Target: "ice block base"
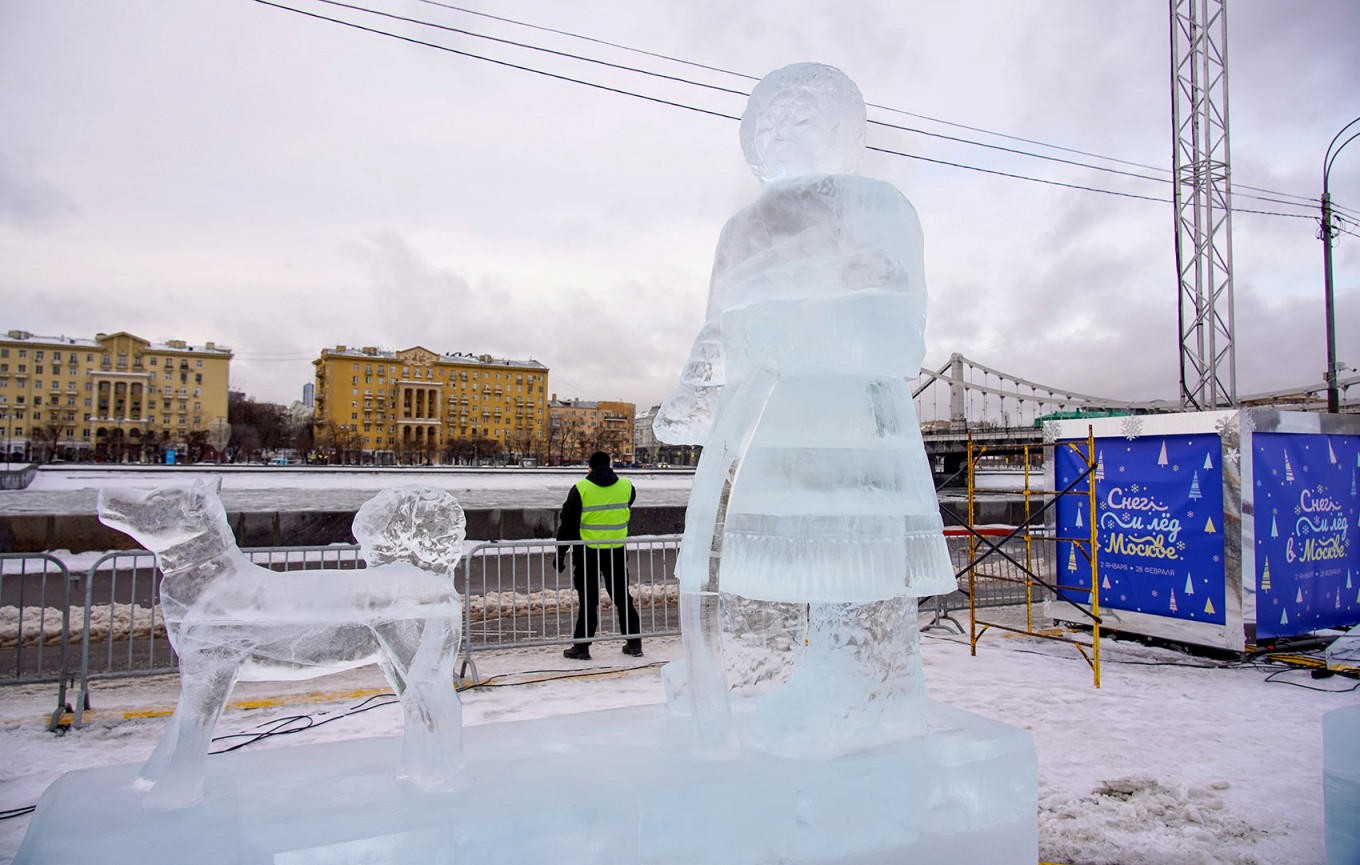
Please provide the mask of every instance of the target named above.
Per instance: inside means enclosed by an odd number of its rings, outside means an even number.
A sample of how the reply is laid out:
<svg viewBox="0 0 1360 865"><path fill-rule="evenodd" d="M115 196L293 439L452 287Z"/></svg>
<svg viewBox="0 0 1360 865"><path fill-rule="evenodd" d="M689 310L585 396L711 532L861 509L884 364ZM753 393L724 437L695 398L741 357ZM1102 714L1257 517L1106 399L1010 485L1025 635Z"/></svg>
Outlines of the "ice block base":
<svg viewBox="0 0 1360 865"><path fill-rule="evenodd" d="M691 757L689 719L671 716L664 705L644 706L469 727L466 731L466 787L455 793L427 795L395 779L400 739L372 738L209 756L205 800L173 813L146 811L131 785L140 766L131 764L67 773L44 792L15 862L24 865L79 862L122 863L173 862L206 865L410 865L627 863L948 863L952 865L1032 865L1037 859L1037 769L1032 737L1019 729L932 701L927 735L831 760L790 760L751 751L732 761L704 761Z"/></svg>

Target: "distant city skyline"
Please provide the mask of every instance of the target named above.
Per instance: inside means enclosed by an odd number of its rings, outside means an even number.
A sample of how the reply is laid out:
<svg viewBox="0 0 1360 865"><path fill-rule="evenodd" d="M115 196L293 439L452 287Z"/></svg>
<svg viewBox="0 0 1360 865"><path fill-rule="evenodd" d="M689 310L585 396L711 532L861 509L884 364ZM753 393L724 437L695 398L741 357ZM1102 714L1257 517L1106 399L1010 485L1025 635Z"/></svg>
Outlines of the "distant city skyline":
<svg viewBox="0 0 1360 865"><path fill-rule="evenodd" d="M491 354L543 362L560 396L657 404L668 394L701 321L714 248L724 222L759 192L740 154L736 122L753 78L792 61L815 60L841 66L864 91L874 125L863 173L895 183L918 208L925 232L929 312L926 365L941 365L952 351L1015 375L1066 389L1130 399L1177 399L1178 330L1170 184L1169 23L1166 5L997 0L947 6L868 0L847 11L818 2L523 2L484 9L540 29L424 4L374 0L374 7L498 38L670 75L664 79L353 12L352 21L465 53L440 51L243 0L187 0L181 3L12 0L0 7L0 283L6 295L5 327L56 335L123 329L154 340L215 341L234 349L231 386L261 400L291 404L321 349L341 343ZM1239 393L1320 381L1324 367L1321 245L1316 238L1322 155L1334 134L1360 113L1360 5L1348 0L1234 0L1228 8ZM1335 246L1338 358L1360 366L1360 238L1344 233ZM1360 144L1336 161L1330 189L1351 233L1360 221ZM337 8L300 0L294 6L334 18ZM704 65L705 69L616 47L623 45Z"/></svg>

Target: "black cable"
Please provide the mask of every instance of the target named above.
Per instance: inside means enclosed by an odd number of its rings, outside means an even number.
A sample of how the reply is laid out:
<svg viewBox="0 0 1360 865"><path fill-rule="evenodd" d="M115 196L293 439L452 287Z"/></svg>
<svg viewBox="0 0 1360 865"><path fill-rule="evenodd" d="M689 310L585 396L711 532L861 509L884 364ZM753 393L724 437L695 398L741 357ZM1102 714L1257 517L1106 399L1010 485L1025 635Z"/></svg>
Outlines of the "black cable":
<svg viewBox="0 0 1360 865"><path fill-rule="evenodd" d="M367 698L357 706L343 713L318 721L310 715L296 715L275 719L258 726L271 728L262 732L229 734L212 738L214 742L242 738L247 740L221 750L209 752L213 754L228 753L273 736L291 734L318 727L336 720L397 703L395 695L390 693L384 693ZM302 726L283 729L287 724L306 721ZM370 705L375 699L392 698L386 702Z"/></svg>
<svg viewBox="0 0 1360 865"><path fill-rule="evenodd" d="M253 0L258 3L320 20L331 22L376 35L380 35L462 56L567 82L574 83L626 96L630 96L652 102L730 120L740 120L736 116L612 87L476 54L366 26L265 0Z"/></svg>
<svg viewBox="0 0 1360 865"><path fill-rule="evenodd" d="M1331 693L1346 693L1354 691L1360 687L1360 680L1348 688L1335 689L1329 688L1322 688L1297 682L1280 679L1276 679L1275 677L1282 674L1291 672L1302 668L1291 667L1275 671L1266 677L1265 682L1270 683L1286 684L1310 690Z"/></svg>
<svg viewBox="0 0 1360 865"><path fill-rule="evenodd" d="M371 710L399 704L399 700L394 693L387 692L370 696L354 707L336 715L320 720L311 715L296 715L273 719L258 726L255 732L226 734L212 738L213 742L240 739L246 740L210 753L221 754L235 751L270 737L298 733ZM551 670L523 671L499 674L489 677L474 685L467 685L455 689L460 692L476 688L501 688L537 684L543 682L577 678L585 678L598 675L654 668L666 662L657 661L641 665L620 667L608 667L589 670ZM526 681L493 683L493 680L513 675L533 675L539 673L560 673L564 674ZM287 726L292 724L301 724L301 726Z"/></svg>
<svg viewBox="0 0 1360 865"><path fill-rule="evenodd" d="M1048 180L991 169L926 157L876 146L866 146L867 150L968 170L1044 184L1117 196L1171 204L1171 199L1122 192L1057 181Z"/></svg>
<svg viewBox="0 0 1360 865"><path fill-rule="evenodd" d="M568 31L559 30L512 19L432 0L418 0L422 3L489 19L581 40L697 68L729 75L758 82L758 77L648 51Z"/></svg>
<svg viewBox="0 0 1360 865"><path fill-rule="evenodd" d="M738 116L555 73L533 67L492 58L266 0L254 0L259 3L286 11L470 58L559 80L729 120L740 120ZM582 61L736 95L747 95L741 91L515 41L332 0L314 0L321 3ZM917 155L882 147L868 146L869 150L941 165L1043 184L1161 203L1172 203L1168 199L1051 180ZM1172 182L1166 179L990 144L870 119L873 124L983 148L1156 182ZM751 76L576 34L517 21L429 0L420 0L428 4L593 42L667 60L758 81ZM1159 171L1164 169L959 124L871 103L876 108L1010 139ZM1297 218L1313 218L1304 215L1239 208L1231 208L1238 212ZM1276 199L1262 199L1292 206L1306 206Z"/></svg>
<svg viewBox="0 0 1360 865"><path fill-rule="evenodd" d="M425 4L484 18L605 46L691 67L719 73L751 81L758 81L760 77L604 40L574 32L551 28L433 0L418 0ZM875 103L865 103L868 107L974 132L1102 160L1170 174L1172 169L1127 160L960 123ZM1317 207L1321 200L1237 183L1235 188L1302 199ZM1099 166L1087 166L1100 170ZM1026 155L1045 157L1030 153Z"/></svg>
<svg viewBox="0 0 1360 865"><path fill-rule="evenodd" d="M433 0L418 0L428 5L609 47L682 65L719 73L754 82L760 80L757 76L604 40L574 32L547 27ZM982 134L1171 175L1172 169L1123 159L969 125L875 103L865 103L868 107ZM1249 190L1275 196L1281 196L1300 200L1295 202L1250 195L1244 196L1291 206L1320 207L1320 199L1243 184L1233 184L1233 190ZM951 137L919 130L914 130L871 119L870 123L917 132L921 134L949 139ZM1054 159L1058 161L1096 170L1111 170L1103 167L1074 161ZM1169 183L1172 178L1151 178L1130 172L1114 171L1129 176ZM686 83L735 93L740 92L688 80L675 78ZM1055 158L1022 150L1010 150L1015 153L1042 159ZM950 139L987 148L991 145L966 139ZM1341 209L1334 202L1333 208ZM589 58L577 58L597 62Z"/></svg>
<svg viewBox="0 0 1360 865"><path fill-rule="evenodd" d="M28 806L0 811L0 820L9 819L26 815L32 813L36 810L36 805Z"/></svg>
<svg viewBox="0 0 1360 865"><path fill-rule="evenodd" d="M723 87L615 63L526 43L501 38L414 18L402 16L365 7L353 5L335 0L312 0L316 2L428 27L521 48L599 65L623 71L631 72L744 97L750 95L746 92Z"/></svg>

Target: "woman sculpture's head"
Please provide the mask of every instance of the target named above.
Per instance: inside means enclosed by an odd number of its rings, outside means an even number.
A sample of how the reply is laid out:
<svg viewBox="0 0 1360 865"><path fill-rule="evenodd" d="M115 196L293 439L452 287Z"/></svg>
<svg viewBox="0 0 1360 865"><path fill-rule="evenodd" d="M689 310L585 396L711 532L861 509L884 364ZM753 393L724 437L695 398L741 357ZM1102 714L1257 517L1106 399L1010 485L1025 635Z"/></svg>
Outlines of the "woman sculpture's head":
<svg viewBox="0 0 1360 865"><path fill-rule="evenodd" d="M824 64L798 63L774 71L761 80L752 91L741 120L740 134L743 151L754 173L763 184L786 178L810 174L851 174L857 169L864 150L866 115L863 99L856 85L840 70Z"/></svg>

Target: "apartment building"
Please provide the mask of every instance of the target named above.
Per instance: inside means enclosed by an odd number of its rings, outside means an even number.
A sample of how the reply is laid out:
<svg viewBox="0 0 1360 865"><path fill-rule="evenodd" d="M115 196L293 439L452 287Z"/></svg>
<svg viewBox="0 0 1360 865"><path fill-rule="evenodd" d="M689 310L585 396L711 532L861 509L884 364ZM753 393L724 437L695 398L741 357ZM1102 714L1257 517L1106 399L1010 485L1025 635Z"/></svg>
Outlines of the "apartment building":
<svg viewBox="0 0 1360 865"><path fill-rule="evenodd" d="M640 414L635 419L633 442L636 461L642 465L654 467L691 467L696 466L703 447L696 445L673 445L660 442L656 437L653 426L661 407L658 403Z"/></svg>
<svg viewBox="0 0 1360 865"><path fill-rule="evenodd" d="M178 339L156 344L130 333L97 334L93 339L43 336L13 329L0 339L0 429L8 459L44 461L50 458L161 462L171 454L181 460L208 447L213 426L227 423L230 349L208 341L199 347Z"/></svg>
<svg viewBox="0 0 1360 865"><path fill-rule="evenodd" d="M548 368L537 361L494 358L490 355L442 354L418 346L400 351L340 346L322 351L315 366L314 415L316 447L341 463L453 463L480 462L489 458L546 459L547 406L546 399Z"/></svg>
<svg viewBox="0 0 1360 865"><path fill-rule="evenodd" d="M634 461L633 441L635 404L619 401L558 400L554 393L550 401L549 455L553 464L571 464L585 462L594 451L600 450L610 453L616 463L630 463Z"/></svg>

